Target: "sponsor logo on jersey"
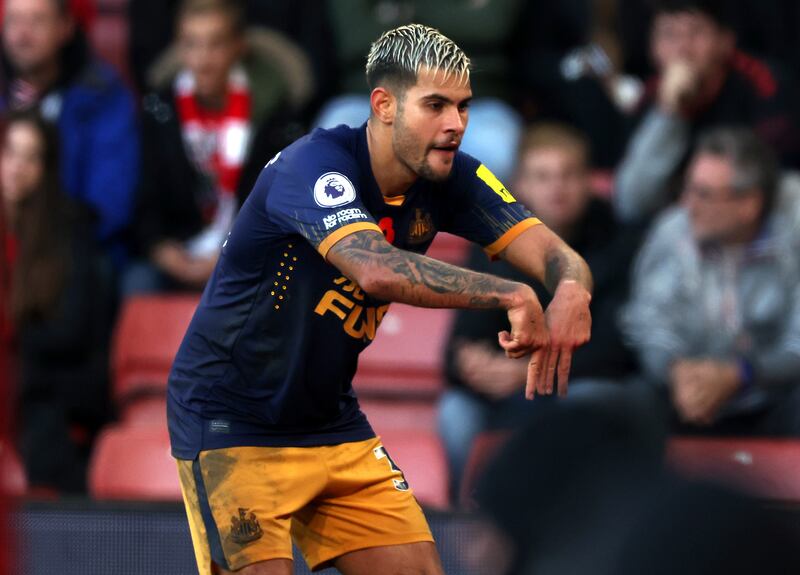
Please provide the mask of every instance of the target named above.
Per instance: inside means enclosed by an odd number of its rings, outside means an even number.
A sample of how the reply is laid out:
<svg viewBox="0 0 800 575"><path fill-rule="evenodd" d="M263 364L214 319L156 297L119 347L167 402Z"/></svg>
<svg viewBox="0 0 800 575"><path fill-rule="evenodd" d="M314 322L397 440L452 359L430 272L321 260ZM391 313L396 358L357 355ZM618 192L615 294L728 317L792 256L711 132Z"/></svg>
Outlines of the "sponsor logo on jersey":
<svg viewBox="0 0 800 575"><path fill-rule="evenodd" d="M314 186L314 199L318 206L327 208L342 206L354 201L356 197L355 188L348 178L342 174L335 172L329 172L319 177Z"/></svg>
<svg viewBox="0 0 800 575"><path fill-rule="evenodd" d="M378 306L365 306L365 294L359 285L346 277L342 276L334 280L337 289L331 289L326 292L315 307L314 312L322 317L329 314L341 319L344 332L352 338L364 341L371 341L375 338L377 329L389 308L389 304Z"/></svg>

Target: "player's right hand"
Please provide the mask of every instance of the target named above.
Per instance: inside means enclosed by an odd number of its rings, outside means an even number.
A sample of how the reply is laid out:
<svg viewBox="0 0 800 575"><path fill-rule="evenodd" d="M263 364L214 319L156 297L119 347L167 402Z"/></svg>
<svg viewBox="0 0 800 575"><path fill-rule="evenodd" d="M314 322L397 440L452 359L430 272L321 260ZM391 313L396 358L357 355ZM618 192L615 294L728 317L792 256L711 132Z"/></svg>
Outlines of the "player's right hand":
<svg viewBox="0 0 800 575"><path fill-rule="evenodd" d="M529 365L525 392L526 398L532 399L536 393L543 394L548 393L546 382L546 364L549 352L550 339L544 313L540 303L532 289L528 286L523 286L520 302L508 309L508 316L511 327L510 331L501 331L498 335L499 344L509 358L519 358L531 354Z"/></svg>

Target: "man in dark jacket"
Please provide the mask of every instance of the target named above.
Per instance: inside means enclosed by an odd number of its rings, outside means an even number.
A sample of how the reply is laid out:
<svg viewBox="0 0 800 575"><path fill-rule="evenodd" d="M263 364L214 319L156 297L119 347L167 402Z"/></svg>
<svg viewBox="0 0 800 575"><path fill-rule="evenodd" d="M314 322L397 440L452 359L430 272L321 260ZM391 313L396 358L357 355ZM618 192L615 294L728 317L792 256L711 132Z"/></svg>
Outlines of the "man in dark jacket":
<svg viewBox="0 0 800 575"><path fill-rule="evenodd" d="M660 0L656 6L651 36L651 56L659 74L650 81L642 108L642 116L633 134L616 176L615 208L619 217L626 221L646 221L677 195L679 177L699 133L715 125L732 124L748 126L776 150L785 165L796 168L800 160L796 123L796 97L791 80L776 67L768 65L738 50L735 33L731 26L731 3L723 0Z"/></svg>
<svg viewBox="0 0 800 575"><path fill-rule="evenodd" d="M572 364L570 396L584 396L619 391L613 384L624 380L635 371L632 353L623 345L615 317L627 294L628 269L638 244L638 231L618 225L607 201L592 196L589 180L588 145L583 135L560 124L541 124L528 131L523 139L513 194L546 224L568 242L588 263L595 279L595 289L591 306L593 321L593 339L575 353ZM439 424L451 468L453 496L458 493L458 481L466 463L473 440L478 433L489 429L514 427L527 417L531 407L519 392L526 378L526 363L507 359L497 344L497 333L503 329L503 317L490 310L463 310L458 313L447 349L446 365L449 388L444 394L440 405ZM472 251L467 267L526 283L530 281L503 262L491 263L481 250ZM543 305L549 305L550 297L542 285L532 285Z"/></svg>
<svg viewBox="0 0 800 575"><path fill-rule="evenodd" d="M123 282L124 295L174 290L199 290L205 285L238 209L267 161L291 140L293 126L288 82L264 45L253 41L252 33L245 41L242 12L234 3L223 0L194 0L183 3L178 14L178 66L165 76L165 89L144 97L142 175L138 192L135 236L139 258L127 269ZM169 55L160 62L160 68L169 68Z"/></svg>
<svg viewBox="0 0 800 575"><path fill-rule="evenodd" d="M38 107L44 117L58 125L61 138L62 182L69 195L88 204L97 215L96 236L107 248L119 265L125 259L124 236L132 215L132 201L138 173L139 148L134 98L112 67L92 57L81 31L77 30L65 0L6 0L2 38L3 55L0 88L0 112Z"/></svg>

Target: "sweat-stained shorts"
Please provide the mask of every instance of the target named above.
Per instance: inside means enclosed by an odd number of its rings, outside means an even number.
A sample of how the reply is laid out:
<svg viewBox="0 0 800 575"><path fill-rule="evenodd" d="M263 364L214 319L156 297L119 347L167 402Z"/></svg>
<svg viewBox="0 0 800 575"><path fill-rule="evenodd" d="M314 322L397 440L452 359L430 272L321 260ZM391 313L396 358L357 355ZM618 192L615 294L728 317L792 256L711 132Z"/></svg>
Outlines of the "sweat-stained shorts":
<svg viewBox="0 0 800 575"><path fill-rule="evenodd" d="M388 455L378 437L364 441L317 447L236 447L203 451L194 461L178 460L179 475L200 575L212 575L211 561L228 570L237 570L256 562L278 558L292 559L292 537L312 570L325 568L340 555L360 549L433 540L428 524L402 473Z"/></svg>

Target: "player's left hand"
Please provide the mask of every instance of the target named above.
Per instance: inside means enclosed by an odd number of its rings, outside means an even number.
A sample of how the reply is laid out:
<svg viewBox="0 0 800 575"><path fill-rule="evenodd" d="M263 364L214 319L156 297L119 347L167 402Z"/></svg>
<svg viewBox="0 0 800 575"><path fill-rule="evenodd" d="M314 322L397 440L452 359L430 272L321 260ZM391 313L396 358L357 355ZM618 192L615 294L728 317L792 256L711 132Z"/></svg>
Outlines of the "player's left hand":
<svg viewBox="0 0 800 575"><path fill-rule="evenodd" d="M552 394L556 374L558 383L558 395L566 396L573 351L588 342L591 336L591 314L589 308L591 295L579 282L567 280L560 283L549 306L546 310L545 315L550 337L550 346L544 370L544 393Z"/></svg>

